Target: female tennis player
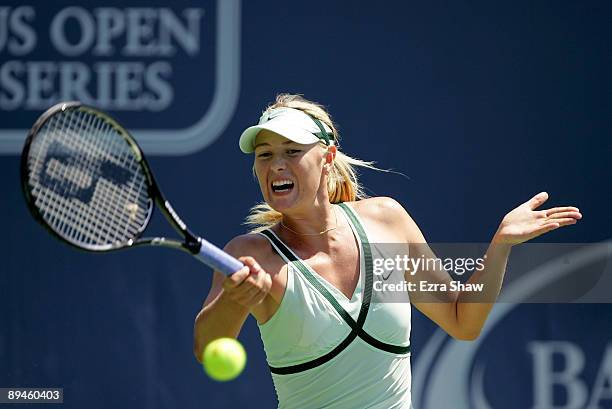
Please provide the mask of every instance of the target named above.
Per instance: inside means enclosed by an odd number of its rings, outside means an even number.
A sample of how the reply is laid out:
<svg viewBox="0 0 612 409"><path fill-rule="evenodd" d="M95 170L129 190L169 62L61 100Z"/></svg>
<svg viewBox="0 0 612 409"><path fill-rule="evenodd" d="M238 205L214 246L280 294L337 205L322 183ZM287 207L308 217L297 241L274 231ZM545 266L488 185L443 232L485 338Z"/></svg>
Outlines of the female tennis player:
<svg viewBox="0 0 612 409"><path fill-rule="evenodd" d="M246 221L254 227L252 232L232 239L224 249L247 265L229 278L215 271L210 291L195 321L194 336L194 354L199 361L206 344L219 337L237 337L249 313L257 320L281 408L411 408L410 337L412 304L454 338L471 341L478 336L500 290L511 247L563 226L574 224L582 217L577 208L568 206L536 211L548 198L547 192L539 193L504 216L487 251L483 269L472 274L469 283L482 283L494 297L483 302L467 302L473 294L446 290L443 299L425 301L406 291L398 302L373 302L373 259L384 253L376 250L376 243L426 243L424 236L406 210L395 200L385 197L365 198L355 172L355 166L373 167L372 163L352 158L338 150L339 135L329 115L322 106L297 95L282 94L263 113L258 124L243 131L239 144L242 151L254 155L254 170L265 202L252 209ZM437 271L399 272L407 279L449 284L451 276L442 269ZM426 256L436 257L425 247Z"/></svg>

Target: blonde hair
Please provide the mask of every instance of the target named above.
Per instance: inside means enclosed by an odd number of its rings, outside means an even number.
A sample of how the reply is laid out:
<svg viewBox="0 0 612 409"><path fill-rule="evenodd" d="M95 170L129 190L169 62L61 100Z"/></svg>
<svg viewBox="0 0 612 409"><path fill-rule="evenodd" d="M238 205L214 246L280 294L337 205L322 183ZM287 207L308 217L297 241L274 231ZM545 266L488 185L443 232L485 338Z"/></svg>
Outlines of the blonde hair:
<svg viewBox="0 0 612 409"><path fill-rule="evenodd" d="M327 187L330 203L337 203L354 201L368 197L359 181L356 167L363 167L377 170L381 170L374 166L374 162L366 161L351 157L338 150L327 180ZM275 102L267 107L264 113L275 108L287 107L301 110L327 125L332 131L333 139L337 147L340 137L338 131L329 114L322 105L306 99L301 94L288 94L284 93L277 95ZM263 202L251 207L244 224L251 226L251 232L257 232L273 226L282 219L282 214L272 209L267 203Z"/></svg>

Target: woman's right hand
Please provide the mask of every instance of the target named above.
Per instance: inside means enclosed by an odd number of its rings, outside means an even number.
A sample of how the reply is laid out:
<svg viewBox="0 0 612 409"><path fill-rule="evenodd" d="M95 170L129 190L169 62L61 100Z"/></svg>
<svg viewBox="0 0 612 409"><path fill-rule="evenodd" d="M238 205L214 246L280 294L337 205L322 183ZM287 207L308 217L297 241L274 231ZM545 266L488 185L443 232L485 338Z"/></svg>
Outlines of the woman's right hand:
<svg viewBox="0 0 612 409"><path fill-rule="evenodd" d="M270 291L272 284L272 278L256 261L253 257L245 256L238 259L246 266L224 279L223 286L224 295L236 303L246 308L250 309L262 302Z"/></svg>

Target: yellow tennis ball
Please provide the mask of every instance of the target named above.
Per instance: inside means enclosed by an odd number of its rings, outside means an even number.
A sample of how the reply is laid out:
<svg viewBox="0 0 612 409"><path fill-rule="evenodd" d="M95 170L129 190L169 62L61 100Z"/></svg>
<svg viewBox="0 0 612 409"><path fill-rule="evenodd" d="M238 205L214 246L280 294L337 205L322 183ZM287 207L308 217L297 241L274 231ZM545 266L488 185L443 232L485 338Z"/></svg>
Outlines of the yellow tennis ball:
<svg viewBox="0 0 612 409"><path fill-rule="evenodd" d="M203 367L208 376L217 381L228 381L234 379L241 373L245 366L246 362L246 353L240 342L232 338L219 338L209 343L206 347L203 353Z"/></svg>

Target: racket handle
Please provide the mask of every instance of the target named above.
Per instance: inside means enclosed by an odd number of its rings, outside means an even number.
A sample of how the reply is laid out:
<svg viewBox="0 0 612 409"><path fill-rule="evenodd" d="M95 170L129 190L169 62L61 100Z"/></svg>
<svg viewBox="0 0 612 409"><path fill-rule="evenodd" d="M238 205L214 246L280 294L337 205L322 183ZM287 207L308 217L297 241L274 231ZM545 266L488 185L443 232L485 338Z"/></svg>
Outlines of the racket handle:
<svg viewBox="0 0 612 409"><path fill-rule="evenodd" d="M241 269L244 265L244 264L209 242L201 238L199 239L201 245L199 253L193 255L198 259L215 270L220 272L227 276L228 276Z"/></svg>

